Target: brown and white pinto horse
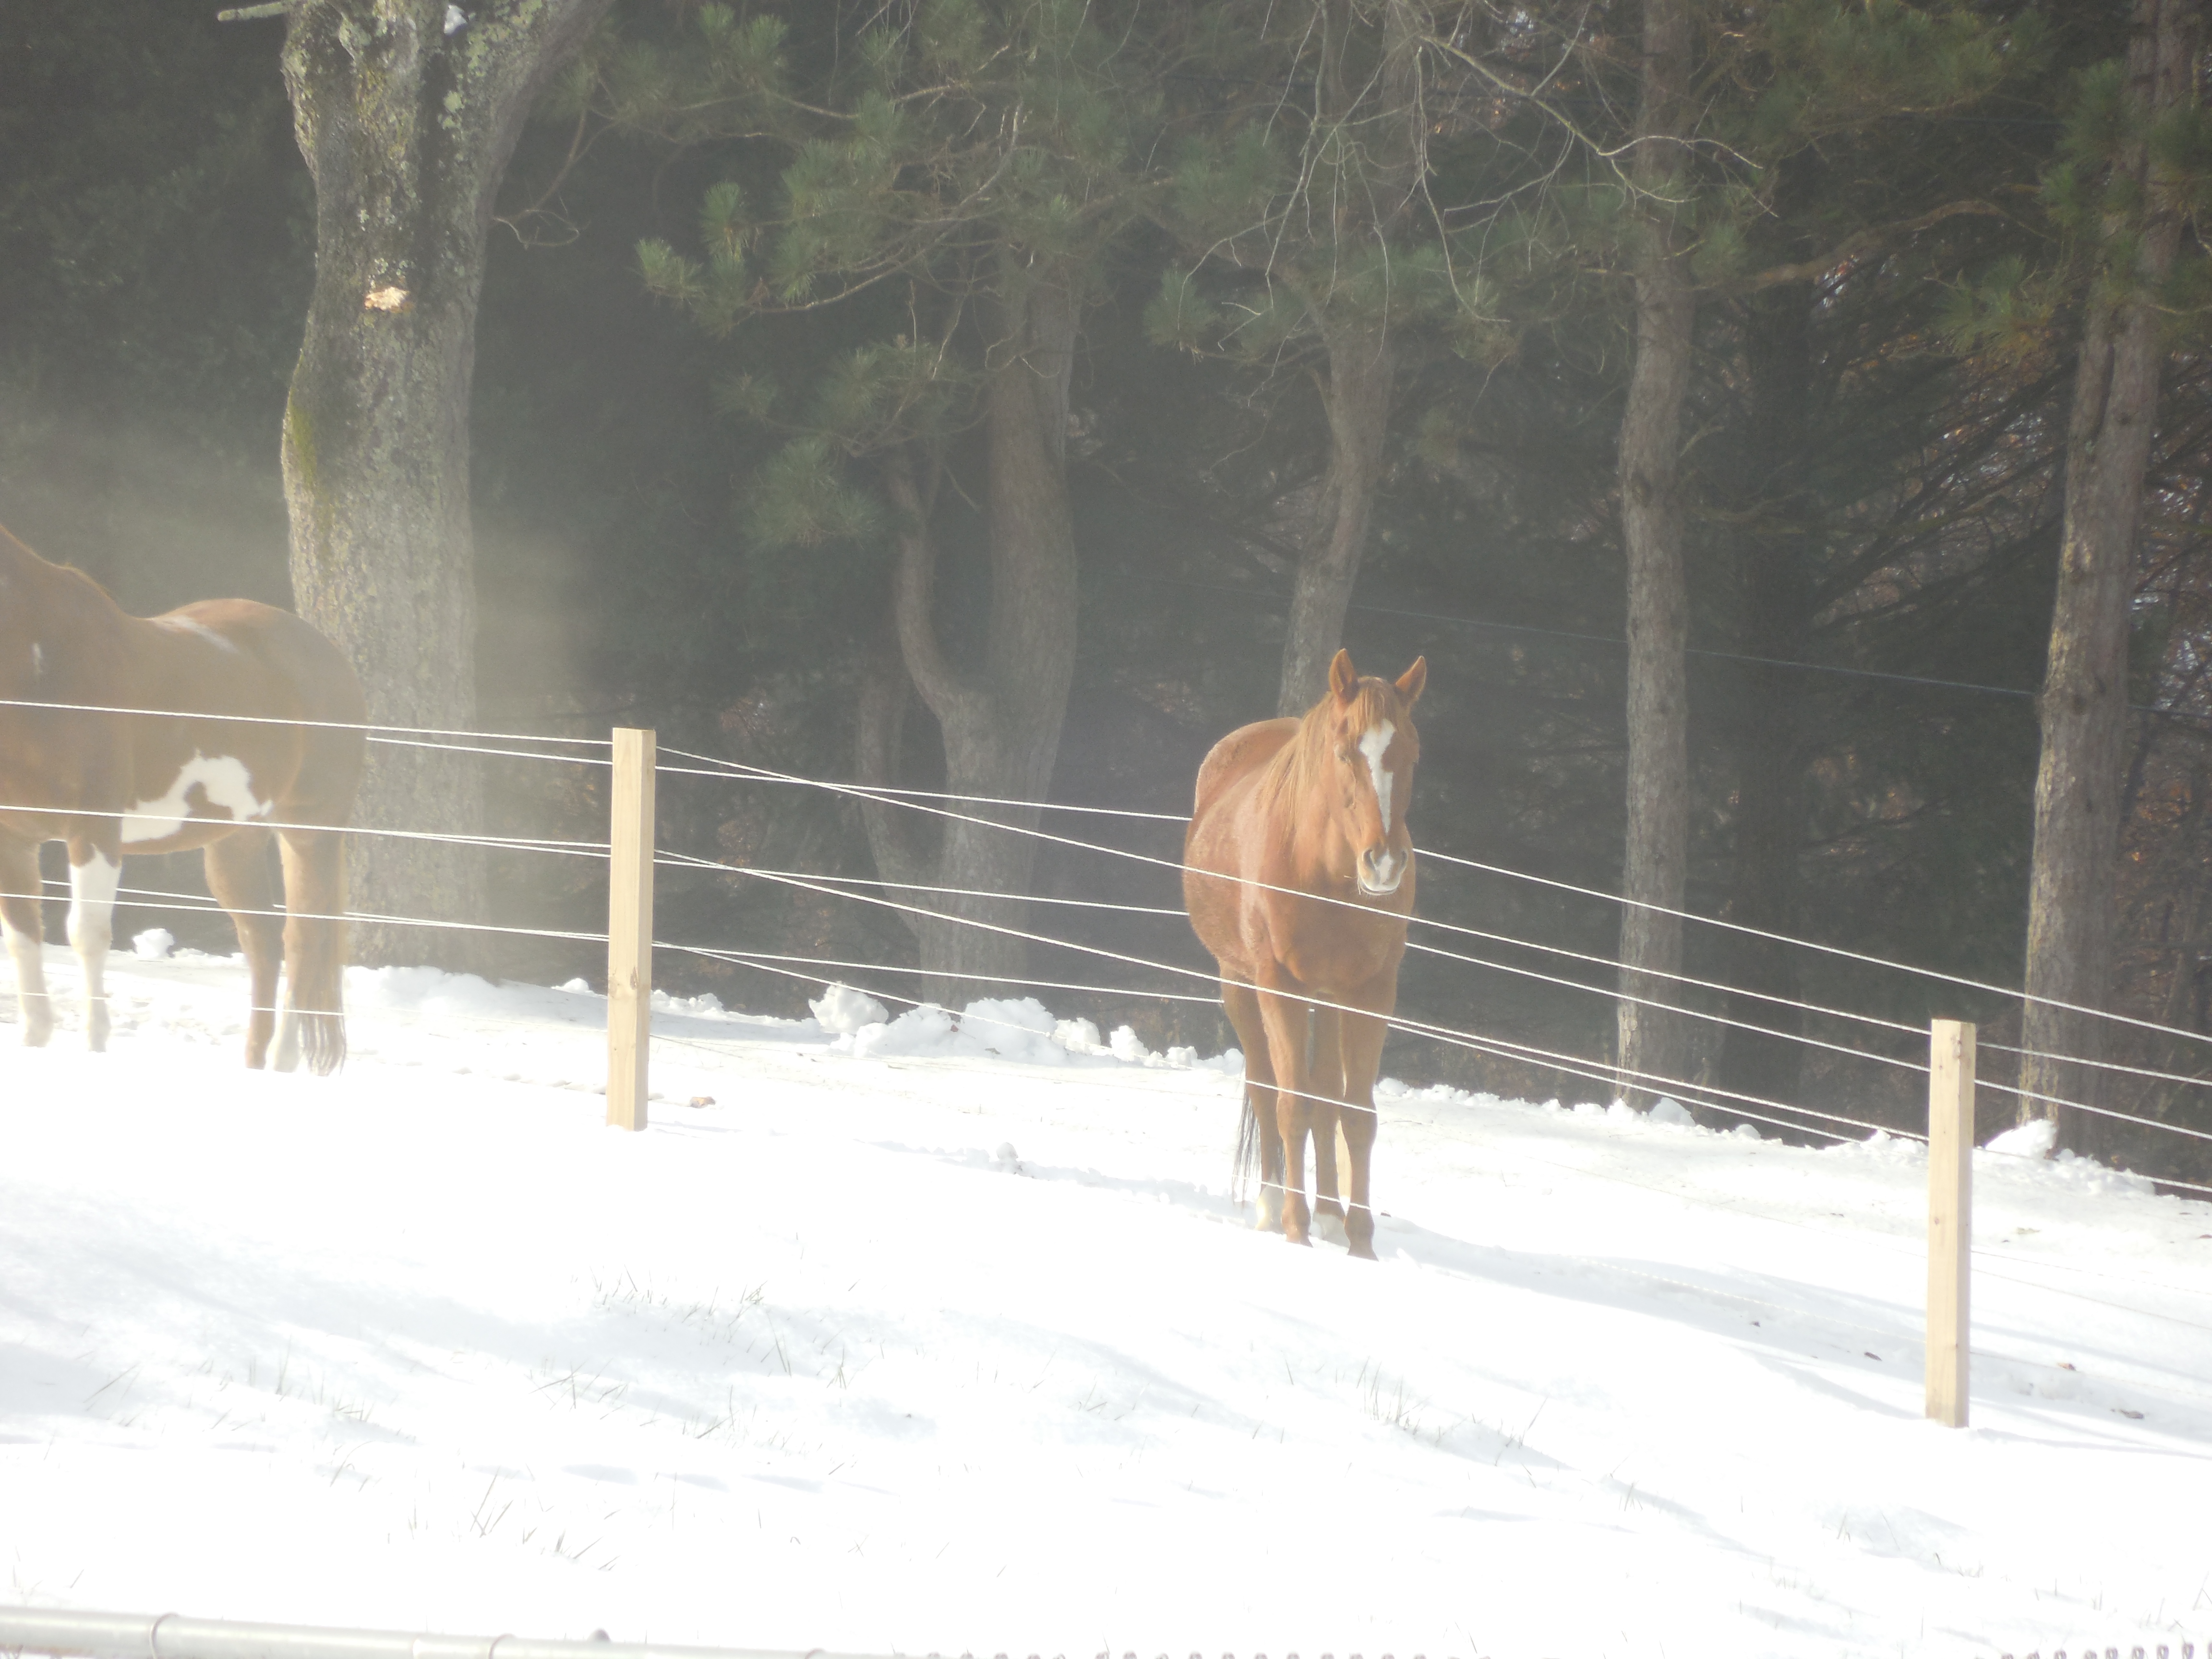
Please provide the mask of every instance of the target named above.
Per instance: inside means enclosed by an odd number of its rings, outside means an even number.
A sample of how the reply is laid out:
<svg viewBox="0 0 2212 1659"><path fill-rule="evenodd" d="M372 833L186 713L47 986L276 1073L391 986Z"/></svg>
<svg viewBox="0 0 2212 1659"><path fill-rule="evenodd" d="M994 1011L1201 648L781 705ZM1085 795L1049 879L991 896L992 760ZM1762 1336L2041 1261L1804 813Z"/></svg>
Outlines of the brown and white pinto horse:
<svg viewBox="0 0 2212 1659"><path fill-rule="evenodd" d="M275 1031L276 1067L289 1070L303 1054L314 1071L327 1073L343 1060L343 840L366 752L362 731L264 723L267 719L361 723L364 703L353 669L329 641L293 614L242 599L200 602L149 620L129 617L87 575L46 562L0 529L0 919L15 968L24 1042L44 1044L54 1024L42 968L38 845L64 841L70 865L70 939L82 963L87 1036L93 1050L103 1048L111 1025L103 977L122 856L204 848L209 888L230 915L251 969L252 994L246 1063L264 1066ZM288 919L279 919L267 854L272 832L280 841ZM166 712L151 715L26 707L27 702ZM283 1022L275 1018L279 957L287 976Z"/></svg>
<svg viewBox="0 0 2212 1659"><path fill-rule="evenodd" d="M1306 1135L1314 1134L1317 1199L1310 1218L1340 1222L1352 1255L1374 1257L1369 1172L1376 1124L1372 1093L1416 890L1407 817L1419 741L1410 714L1425 684L1425 659L1418 659L1395 683L1358 676L1342 649L1331 662L1329 691L1301 719L1281 718L1243 726L1217 744L1201 766L1186 842L1184 892L1193 928L1219 964L1223 1000L1247 1059L1240 1163L1256 1147L1260 1172L1259 1226L1305 1244L1310 1226L1304 1167ZM1348 1217L1337 1192L1336 1138L1340 1127L1349 1162Z"/></svg>

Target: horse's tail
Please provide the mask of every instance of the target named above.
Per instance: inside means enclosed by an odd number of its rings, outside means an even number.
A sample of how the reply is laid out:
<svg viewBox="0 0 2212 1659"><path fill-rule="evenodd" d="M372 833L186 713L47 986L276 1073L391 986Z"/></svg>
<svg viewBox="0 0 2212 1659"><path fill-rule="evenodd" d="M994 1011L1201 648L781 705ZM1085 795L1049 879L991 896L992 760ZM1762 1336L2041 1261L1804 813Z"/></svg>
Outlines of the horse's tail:
<svg viewBox="0 0 2212 1659"><path fill-rule="evenodd" d="M286 903L291 915L285 929L285 966L288 981L283 1024L289 1028L299 1054L317 1075L328 1075L342 1065L348 1053L343 1002L343 980L347 955L347 927L343 919L347 901L343 837L336 832L319 831L283 836ZM290 1055L279 1053L280 1068Z"/></svg>
<svg viewBox="0 0 2212 1659"><path fill-rule="evenodd" d="M1243 1091L1243 1098L1233 1166L1231 1194L1232 1202L1240 1206L1246 1201L1255 1176L1260 1173L1261 1155L1258 1120L1249 1088Z"/></svg>

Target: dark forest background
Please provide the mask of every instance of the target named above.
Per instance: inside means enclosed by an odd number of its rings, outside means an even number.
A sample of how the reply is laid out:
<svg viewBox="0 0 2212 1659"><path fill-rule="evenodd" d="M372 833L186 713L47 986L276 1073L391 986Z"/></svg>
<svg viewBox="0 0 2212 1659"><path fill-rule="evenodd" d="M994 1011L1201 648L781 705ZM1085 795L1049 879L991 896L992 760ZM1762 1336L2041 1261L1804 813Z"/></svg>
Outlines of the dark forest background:
<svg viewBox="0 0 2212 1659"><path fill-rule="evenodd" d="M1761 883L1793 934L1997 983L2020 983L2041 681L2058 542L2071 313L2028 306L1995 349L1956 325L1962 292L2033 242L2017 216L1967 217L1869 255L1818 289L1789 378L1806 435L1778 455L1760 375L1774 337L1768 290L1720 288L1700 308L1686 425L1692 829L1689 908L1728 918ZM480 310L473 422L481 720L488 730L602 735L611 724L654 726L663 746L827 779L852 777L860 700L886 652L890 553L880 532L795 541L764 533L754 504L785 438L719 391L742 372L803 383L883 324L862 307L753 318L721 337L647 289L640 242L697 246L702 199L722 179L775 178L748 140L608 129L580 154L567 105L532 125L509 170ZM84 568L138 614L219 592L289 602L277 433L313 272L313 204L276 64L281 22L217 24L211 3L3 0L0 48L0 521L46 556ZM1553 280L1542 296L1500 301L1501 336L1472 354L1426 347L1407 360L1344 642L1364 672L1430 659L1413 823L1421 847L1617 892L1623 852L1624 571L1614 467L1631 338L1619 299ZM1053 801L1180 813L1209 744L1273 710L1297 523L1328 465L1328 424L1310 376L1177 350L1146 318L1176 252L1169 230L1138 224L1102 256L1070 391L1070 473L1080 581L1079 640ZM2169 357L2136 577L2118 1008L2194 1031L2209 1026L2205 500L2208 366L2184 331ZM1421 868L1420 913L1591 958L1476 939L1438 940L1501 966L1409 958L1401 1008L1417 1018L1604 1061L1613 1042L1614 904L1432 861ZM2075 70L2120 48L2123 7L2064 7L2039 63L1908 146L1835 145L1832 168L1951 170L1954 193L2012 202L2060 155ZM915 994L915 944L893 911L742 878L662 872L661 934L720 947L880 964L839 975L881 992ZM672 776L659 798L663 844L741 866L866 878L876 873L858 810L830 793L793 787ZM1804 951L1783 963L1715 929L1689 930L1685 971L1920 1025L1933 1014L2018 1027L2005 1001ZM1152 994L1190 987L1162 972L1048 947L1030 953L1032 977L1108 988L1037 993L1056 1012L1213 1051L1229 1042L1218 1011ZM1913 1073L1789 1043L1759 1071L1779 1097L1913 1125L1923 1111ZM604 781L580 768L491 762L492 831L591 838L604 826ZM494 920L513 927L603 926L605 878L587 861L517 854L494 860ZM1176 907L1173 871L1048 844L1035 872L1038 896ZM1210 967L1179 918L1035 905L1038 931L1193 969ZM1596 1091L1551 1069L1394 1037L1387 1072L1541 1097ZM658 983L756 1012L797 1014L823 981L667 954ZM957 646L982 604L980 522L955 502L944 516L940 621ZM507 937L488 965L523 978L600 977L592 947ZM1174 860L1177 825L1066 813L1048 828ZM626 0L608 37L681 44L688 8ZM2155 1082L2111 1097L2128 1109L2212 1127L2195 1096ZM118 928L163 926L202 948L231 949L221 920L129 908ZM906 723L900 767L915 788L943 777L927 721ZM1910 1059L1924 1048L1814 1016L1806 1034ZM1794 504L1788 580L1761 580L1778 492ZM1709 1079L1748 1037L1699 1023L1692 1063ZM199 891L194 860L138 860L133 884ZM2115 1156L2203 1180L2212 1164L2122 1140ZM2193 1073L2203 1057L2147 1036L2122 1054ZM975 487L956 439L950 489Z"/></svg>

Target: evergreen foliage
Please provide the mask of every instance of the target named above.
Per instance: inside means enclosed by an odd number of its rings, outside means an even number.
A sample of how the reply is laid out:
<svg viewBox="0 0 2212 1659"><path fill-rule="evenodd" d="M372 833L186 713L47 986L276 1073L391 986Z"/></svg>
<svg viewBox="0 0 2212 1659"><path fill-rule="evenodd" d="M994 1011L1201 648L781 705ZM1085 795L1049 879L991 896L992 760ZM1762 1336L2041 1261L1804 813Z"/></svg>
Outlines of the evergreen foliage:
<svg viewBox="0 0 2212 1659"><path fill-rule="evenodd" d="M986 416L999 312L1043 270L1066 273L1085 319L1065 438L1082 609L1054 799L1179 812L1206 741L1272 709L1288 595L1332 442L1315 379L1332 330L1386 323L1401 349L1364 563L1343 634L1364 668L1431 656L1416 826L1424 846L1607 889L1621 866L1622 576L1613 465L1628 360L1625 276L1644 214L1619 148L1634 101L1636 5L1421 8L1425 141L1411 206L1381 230L1332 210L1364 198L1373 155L1358 128L1323 118L1320 67L1278 6L1031 3L666 6L635 0L557 85L514 168L483 299L474 439L488 716L658 725L665 742L820 776L847 776L903 531L889 464L908 461L939 553L936 615L954 659L979 654L988 613ZM2142 126L2113 67L2126 46L2121 6L1788 0L1700 11L1698 144L1661 199L1686 234L1699 302L1684 465L1691 611L1691 908L1740 918L1770 902L1785 932L2018 983L2039 690L2056 569L2070 374L2088 307L2127 292L2141 200L2109 163L2138 138L2155 155L2155 191L2194 220L2212 174L2197 108ZM307 289L307 201L263 38L142 7L122 49L78 11L10 12L21 76L5 112L0 522L97 568L143 607L252 585L235 539L155 535L179 472L258 488L272 518L275 418ZM2118 995L2127 1012L2204 1027L2212 616L2205 572L2204 260L2191 235L2158 295L2169 354L2130 619L2132 716ZM879 876L856 812L809 793L680 781L663 799L670 844L734 863ZM1596 989L1414 958L1408 1012L1599 1057L1612 1024L1604 969L1501 944L1476 953ZM674 888L685 923L769 951L884 963L884 986L913 989L917 947L879 910L702 875ZM1686 972L1903 1019L2002 1011L1849 963L1759 958L1692 929ZM1613 906L1424 866L1425 914L1607 957ZM1911 1123L1911 1079L1816 1054L1778 1088ZM1060 848L1038 865L1039 892L1171 905L1153 872ZM1175 920L1053 910L1040 931L1202 966ZM586 926L595 896L536 866L501 877L498 921ZM1041 993L1058 1008L1212 1046L1212 1019L1129 996ZM502 822L580 836L599 805L586 785L501 784ZM1571 1082L1404 1042L1389 1069L1550 1094ZM763 971L693 980L675 983L794 1012L801 984ZM173 434L189 466L84 444L128 420ZM943 744L911 721L899 755L909 783L943 780ZM2115 1098L2210 1127L2200 1090ZM1754 1064L1707 1027L1694 1057L1714 1080ZM1172 825L1085 830L1172 860ZM1101 984L1095 958L1045 951L1037 977ZM2194 1072L2206 1055L2182 1044L2130 1057ZM518 971L595 972L553 945ZM1864 1045L1866 1031L1811 1018L1806 1034ZM1771 1022L1702 992L1697 1006Z"/></svg>

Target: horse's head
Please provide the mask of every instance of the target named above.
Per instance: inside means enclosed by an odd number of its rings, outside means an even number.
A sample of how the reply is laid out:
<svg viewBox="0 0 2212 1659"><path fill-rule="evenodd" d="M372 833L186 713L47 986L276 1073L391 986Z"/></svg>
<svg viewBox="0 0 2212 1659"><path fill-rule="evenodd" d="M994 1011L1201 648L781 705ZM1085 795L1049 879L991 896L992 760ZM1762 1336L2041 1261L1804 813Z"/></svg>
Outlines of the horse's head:
<svg viewBox="0 0 2212 1659"><path fill-rule="evenodd" d="M1412 848L1407 816L1420 745L1411 713L1425 684L1425 659L1419 658L1395 682L1358 675L1347 652L1340 649L1331 661L1329 692L1307 717L1322 749L1317 758L1334 773L1326 797L1339 805L1340 827L1355 854L1354 877L1362 892L1379 898L1396 892L1410 865Z"/></svg>

